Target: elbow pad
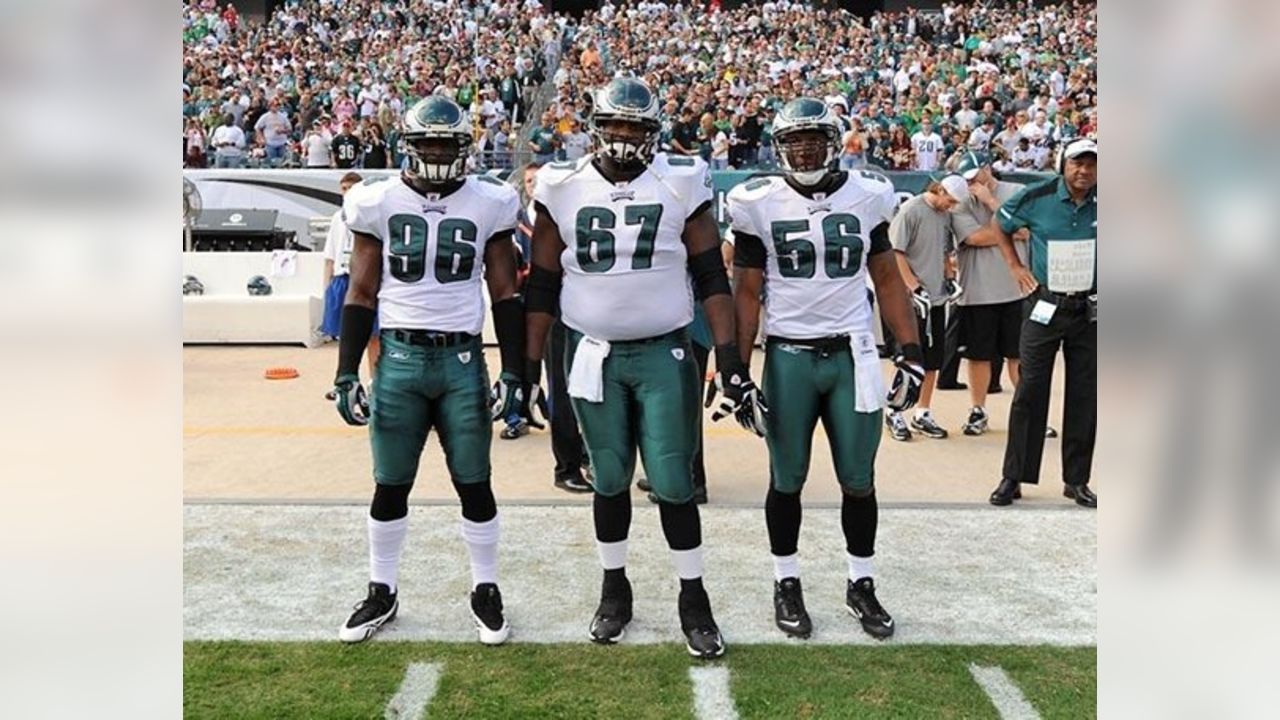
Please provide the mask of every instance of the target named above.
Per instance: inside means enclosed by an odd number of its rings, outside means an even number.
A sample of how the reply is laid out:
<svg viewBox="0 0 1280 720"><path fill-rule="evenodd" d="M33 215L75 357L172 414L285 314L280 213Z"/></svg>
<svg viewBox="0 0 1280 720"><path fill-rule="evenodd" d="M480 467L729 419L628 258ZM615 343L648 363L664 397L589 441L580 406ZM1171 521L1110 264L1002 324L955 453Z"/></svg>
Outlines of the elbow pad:
<svg viewBox="0 0 1280 720"><path fill-rule="evenodd" d="M526 282L525 293L525 307L527 312L539 312L557 316L559 309L559 299L562 282L562 275L535 264L531 268Z"/></svg>
<svg viewBox="0 0 1280 720"><path fill-rule="evenodd" d="M731 290L720 249L716 247L705 251L689 258L687 264L690 273L692 277L695 296L699 301L704 301L708 298L718 294L731 295Z"/></svg>

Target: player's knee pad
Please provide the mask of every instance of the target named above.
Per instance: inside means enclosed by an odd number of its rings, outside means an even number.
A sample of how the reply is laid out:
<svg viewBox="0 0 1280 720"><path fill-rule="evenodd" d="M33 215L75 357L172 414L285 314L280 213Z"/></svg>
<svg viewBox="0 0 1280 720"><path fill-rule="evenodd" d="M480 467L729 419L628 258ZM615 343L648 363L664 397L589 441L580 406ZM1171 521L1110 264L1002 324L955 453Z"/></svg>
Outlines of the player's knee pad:
<svg viewBox="0 0 1280 720"><path fill-rule="evenodd" d="M370 515L374 520L383 521L396 520L407 516L408 512L407 500L413 484L396 485L376 484L374 496L370 508Z"/></svg>
<svg viewBox="0 0 1280 720"><path fill-rule="evenodd" d="M489 480L476 483L454 483L454 487L460 501L463 517L474 522L486 522L497 515L496 503Z"/></svg>
<svg viewBox="0 0 1280 720"><path fill-rule="evenodd" d="M688 550L701 546L700 515L696 504L690 500L679 504L662 501L658 503L662 528L671 550Z"/></svg>

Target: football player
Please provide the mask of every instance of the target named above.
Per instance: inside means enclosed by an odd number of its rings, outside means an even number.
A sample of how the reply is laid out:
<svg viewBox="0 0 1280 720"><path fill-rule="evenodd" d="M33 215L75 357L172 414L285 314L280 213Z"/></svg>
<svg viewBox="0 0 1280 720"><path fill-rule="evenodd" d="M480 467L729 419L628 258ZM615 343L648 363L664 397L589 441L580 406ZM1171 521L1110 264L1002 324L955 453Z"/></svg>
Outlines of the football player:
<svg viewBox="0 0 1280 720"><path fill-rule="evenodd" d="M534 195L537 211L527 292L529 364L543 357L544 342L558 308L567 332L566 364L569 392L595 474L593 512L598 553L604 572L600 602L588 629L592 640L606 645L620 641L632 616L632 591L625 570L632 509L629 491L638 452L659 507L661 522L681 584L677 608L689 653L700 658L720 657L726 649L702 583L703 563L700 518L694 499L691 464L698 445L699 380L688 327L693 322L695 298L704 305L716 346L717 382L725 396L713 419L734 415L747 428L762 434L767 409L734 342L732 299L721 253L708 168L702 160L654 152L659 130L658 105L649 87L634 78L620 78L595 91L588 121L596 150L578 161L547 164L538 174Z"/></svg>
<svg viewBox="0 0 1280 720"><path fill-rule="evenodd" d="M813 627L803 600L797 549L801 518L801 493L809 471L812 439L817 422L822 421L842 495L841 519L849 569L846 606L871 636L884 639L894 633L893 619L876 598L872 567L878 515L874 486L874 461L880 437L881 409L884 397L866 279L869 272L885 320L902 343L902 354L894 359L897 370L888 404L895 409L914 405L924 373L915 317L889 243L888 227L898 202L891 182L876 173L831 169L840 149L840 126L827 107L818 99L800 97L784 106L775 119L773 145L785 176L755 179L732 188L726 199L735 241L735 299L739 348L749 348L756 334L763 294L767 336L763 389L771 401L766 437L770 458L771 483L766 498L766 520L775 572L774 597L776 625L788 636L808 637Z"/></svg>
<svg viewBox="0 0 1280 720"><path fill-rule="evenodd" d="M338 412L349 425L369 425L375 489L367 523L370 552L369 593L338 632L344 642L363 642L398 612L397 573L408 524L408 500L428 432L436 430L461 507L461 534L469 553L472 578L471 611L482 644L501 644L509 635L497 581L498 515L490 483L491 422L517 409L527 414L527 399L537 400L536 392L523 382L524 310L516 292L516 259L512 238L520 203L514 188L485 176L465 176L464 165L471 142L471 123L463 109L447 97L431 96L415 104L406 115L403 142L412 163L399 178L356 186L344 199L345 222L354 234L350 285L343 310L335 393ZM480 337L483 321L482 277L487 284L503 363L500 378L491 391ZM381 338L381 354L370 403L358 378L358 365L374 325L375 310Z"/></svg>

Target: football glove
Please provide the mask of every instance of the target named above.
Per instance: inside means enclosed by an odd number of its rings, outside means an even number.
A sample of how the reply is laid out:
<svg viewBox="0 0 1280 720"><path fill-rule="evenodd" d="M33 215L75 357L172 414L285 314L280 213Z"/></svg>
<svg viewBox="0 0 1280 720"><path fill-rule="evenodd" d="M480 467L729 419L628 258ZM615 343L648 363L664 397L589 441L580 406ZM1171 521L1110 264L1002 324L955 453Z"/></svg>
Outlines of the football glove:
<svg viewBox="0 0 1280 720"><path fill-rule="evenodd" d="M932 305L930 297L927 290L921 285L914 290L911 295L914 310L919 320L927 322L930 318L930 313Z"/></svg>
<svg viewBox="0 0 1280 720"><path fill-rule="evenodd" d="M540 430L545 428L549 417L548 405L544 391L539 384L526 382L522 384L522 403L520 411L521 417L527 422L529 426Z"/></svg>
<svg viewBox="0 0 1280 720"><path fill-rule="evenodd" d="M920 345L908 344L893 359L896 370L886 402L890 409L896 412L901 412L909 409L915 405L919 399L921 388L925 375L925 370L922 363L923 357Z"/></svg>
<svg viewBox="0 0 1280 720"><path fill-rule="evenodd" d="M735 345L717 347L717 372L712 383L708 385L704 405L707 409L712 406L718 393L723 395L711 419L716 422L732 414L743 428L761 437L765 435L769 411L763 395L750 378L747 366L742 362Z"/></svg>
<svg viewBox="0 0 1280 720"><path fill-rule="evenodd" d="M491 420L496 421L504 419L512 414L520 412L523 406L524 396L524 383L513 373L504 370L492 387L490 393L490 402Z"/></svg>
<svg viewBox="0 0 1280 720"><path fill-rule="evenodd" d="M946 303L951 304L958 302L964 291L961 285L954 279L949 278L944 281L944 292L946 296Z"/></svg>
<svg viewBox="0 0 1280 720"><path fill-rule="evenodd" d="M367 393L361 384L358 375L352 374L346 374L336 377L332 393L338 412L346 423L353 426L363 426L368 424L370 416L370 411Z"/></svg>

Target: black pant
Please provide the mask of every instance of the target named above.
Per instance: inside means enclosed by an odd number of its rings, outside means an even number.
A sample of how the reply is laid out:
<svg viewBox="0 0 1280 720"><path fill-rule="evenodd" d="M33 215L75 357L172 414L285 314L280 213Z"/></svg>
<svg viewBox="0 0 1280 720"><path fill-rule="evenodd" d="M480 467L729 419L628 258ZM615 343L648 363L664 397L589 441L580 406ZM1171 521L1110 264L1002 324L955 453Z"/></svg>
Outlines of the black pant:
<svg viewBox="0 0 1280 720"><path fill-rule="evenodd" d="M695 489L706 487L706 475L704 463L703 423L701 417L698 424L698 447L693 459L693 485ZM706 375L710 352L710 348L702 346L696 343L692 343L693 352L698 366L700 398L705 396Z"/></svg>
<svg viewBox="0 0 1280 720"><path fill-rule="evenodd" d="M566 327L558 320L552 326L550 337L550 349L547 359L547 379L553 454L556 462L555 479L564 479L580 476L582 467L587 461L582 439L567 391L567 381L564 366L566 338Z"/></svg>
<svg viewBox="0 0 1280 720"><path fill-rule="evenodd" d="M1024 304L1024 318L1020 341L1020 379L1012 403L1003 472L1004 478L1032 484L1038 483L1049 407L1052 377L1055 359L1060 345L1064 354L1066 383L1062 434L1062 459L1065 484L1078 486L1089 482L1096 435L1097 407L1097 325L1089 320L1087 304L1083 299L1056 299L1043 292L1031 294ZM1056 303L1058 307L1047 326L1029 319L1031 309L1040 298Z"/></svg>

